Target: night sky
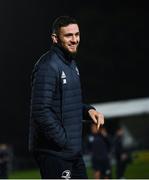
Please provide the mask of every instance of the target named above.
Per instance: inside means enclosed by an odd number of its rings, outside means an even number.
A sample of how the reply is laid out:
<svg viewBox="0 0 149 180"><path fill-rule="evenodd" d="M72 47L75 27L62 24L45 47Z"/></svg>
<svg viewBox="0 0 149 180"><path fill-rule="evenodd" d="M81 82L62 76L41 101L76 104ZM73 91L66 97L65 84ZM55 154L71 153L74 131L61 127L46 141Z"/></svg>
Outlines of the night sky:
<svg viewBox="0 0 149 180"><path fill-rule="evenodd" d="M80 25L81 37L81 41L79 51L77 57L77 63L80 70L83 93L83 98L86 103L104 102L138 98L148 96L148 79L147 75L149 54L148 51L148 17L147 4L143 1L132 1L128 3L124 1L103 1L97 0L91 1L87 0L81 2L77 0L72 2L67 0L42 1L36 0L25 1L13 0L0 0L0 7L0 80L1 84L0 93L1 122L0 127L0 142L6 142L12 144L17 154L22 153L26 154L28 150L27 148L30 100L30 78L32 69L38 58L50 48L50 38L49 29L52 22L58 15L72 15L77 19Z"/></svg>

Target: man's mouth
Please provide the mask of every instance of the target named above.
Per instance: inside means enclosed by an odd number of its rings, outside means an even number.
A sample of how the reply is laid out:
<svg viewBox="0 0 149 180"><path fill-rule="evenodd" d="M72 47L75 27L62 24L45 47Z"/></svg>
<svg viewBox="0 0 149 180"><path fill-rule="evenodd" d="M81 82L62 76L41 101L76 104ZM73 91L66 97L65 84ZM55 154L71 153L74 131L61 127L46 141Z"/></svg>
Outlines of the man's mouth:
<svg viewBox="0 0 149 180"><path fill-rule="evenodd" d="M69 45L70 48L76 48L77 47L76 43L75 45Z"/></svg>

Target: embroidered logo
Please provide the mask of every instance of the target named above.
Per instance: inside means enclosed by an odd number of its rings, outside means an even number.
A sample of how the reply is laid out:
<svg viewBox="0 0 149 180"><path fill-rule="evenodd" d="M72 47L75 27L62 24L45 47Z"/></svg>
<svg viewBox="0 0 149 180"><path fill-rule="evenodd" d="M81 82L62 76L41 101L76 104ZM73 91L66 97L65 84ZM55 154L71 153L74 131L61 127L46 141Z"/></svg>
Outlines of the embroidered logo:
<svg viewBox="0 0 149 180"><path fill-rule="evenodd" d="M71 171L70 170L66 170L62 172L62 176L61 177L65 179L70 179L71 177Z"/></svg>
<svg viewBox="0 0 149 180"><path fill-rule="evenodd" d="M66 76L63 70L61 76L62 80L64 78L66 78Z"/></svg>
<svg viewBox="0 0 149 180"><path fill-rule="evenodd" d="M77 75L79 75L79 71L77 67L76 68Z"/></svg>
<svg viewBox="0 0 149 180"><path fill-rule="evenodd" d="M63 70L61 76L63 84L66 84L67 83L66 79L66 75Z"/></svg>
<svg viewBox="0 0 149 180"><path fill-rule="evenodd" d="M63 84L66 84L67 83L66 79L63 79Z"/></svg>

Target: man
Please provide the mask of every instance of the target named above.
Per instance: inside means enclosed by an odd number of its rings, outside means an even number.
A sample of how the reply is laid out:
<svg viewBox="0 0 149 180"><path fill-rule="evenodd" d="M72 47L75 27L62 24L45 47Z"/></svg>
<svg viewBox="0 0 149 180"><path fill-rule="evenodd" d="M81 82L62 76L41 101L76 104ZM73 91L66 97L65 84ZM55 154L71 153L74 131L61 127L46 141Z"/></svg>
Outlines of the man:
<svg viewBox="0 0 149 180"><path fill-rule="evenodd" d="M116 178L119 179L124 179L125 172L129 163L130 163L132 159L131 158L131 152L125 147L124 146L124 142L123 144L124 138L123 140L124 136L124 129L122 127L118 127L118 129L116 131L114 142L114 150L116 162Z"/></svg>
<svg viewBox="0 0 149 180"><path fill-rule="evenodd" d="M92 167L94 171L94 178L97 179L111 179L111 172L110 157L111 143L111 139L105 127L103 126L101 127L99 131L98 132L95 124L92 124L91 129L92 136L90 137L91 153L92 157L91 159L92 163Z"/></svg>
<svg viewBox="0 0 149 180"><path fill-rule="evenodd" d="M105 123L102 113L97 112L93 107L86 105L82 103L81 90L79 72L74 60L80 40L80 34L78 25L75 19L63 15L55 20L52 27L52 45L51 50L44 54L36 64L33 71L32 80L31 110L30 135L30 149L33 153L40 169L41 177L44 178L58 178L56 179L65 178L67 179L72 178L76 178L83 179L87 178L86 171L82 155L82 151L81 147L82 143L82 119L92 118L93 122L97 125L97 129L99 129L100 125Z"/></svg>
<svg viewBox="0 0 149 180"><path fill-rule="evenodd" d="M8 174L9 176L8 169L8 165L10 161L10 155L9 148L7 144L0 144L0 179L8 179Z"/></svg>

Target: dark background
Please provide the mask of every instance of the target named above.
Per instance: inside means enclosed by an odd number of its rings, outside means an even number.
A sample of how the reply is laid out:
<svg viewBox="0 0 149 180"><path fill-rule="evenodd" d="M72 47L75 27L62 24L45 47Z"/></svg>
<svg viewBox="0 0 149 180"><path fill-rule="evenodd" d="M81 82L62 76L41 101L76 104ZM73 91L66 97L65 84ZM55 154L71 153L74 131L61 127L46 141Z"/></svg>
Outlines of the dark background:
<svg viewBox="0 0 149 180"><path fill-rule="evenodd" d="M105 0L81 1L56 0L52 1L48 0L32 0L28 1L22 0L1 0L0 3L0 87L0 107L1 111L0 122L0 143L5 142L12 145L17 156L26 156L28 153L28 135L30 96L30 77L33 66L40 56L48 50L50 46L50 38L49 29L52 22L58 15L72 15L77 19L80 25L81 37L81 42L77 60L78 65L80 69L83 92L84 92L83 98L86 103L104 102L139 98L148 96L148 79L147 75L148 67L148 29L148 13L146 1L128 1L109 1Z"/></svg>

